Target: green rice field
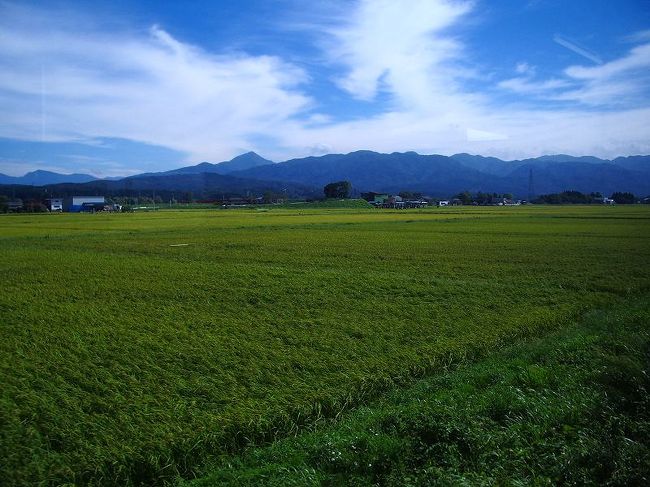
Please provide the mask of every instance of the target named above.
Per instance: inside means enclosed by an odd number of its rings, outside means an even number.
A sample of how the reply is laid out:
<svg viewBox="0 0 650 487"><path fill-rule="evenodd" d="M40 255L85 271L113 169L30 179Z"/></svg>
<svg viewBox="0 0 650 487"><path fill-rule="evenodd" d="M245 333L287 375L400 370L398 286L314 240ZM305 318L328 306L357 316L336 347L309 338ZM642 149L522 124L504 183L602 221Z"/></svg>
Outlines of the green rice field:
<svg viewBox="0 0 650 487"><path fill-rule="evenodd" d="M390 391L398 391L421 379L461 365L489 359L514 343L523 343L569 328L592 310L622 307L627 301L646 303L650 294L650 206L586 207L575 206L469 207L395 211L358 208L312 208L307 205L298 208L185 210L121 214L1 215L0 219L0 485L163 485L203 477L249 449L331 425Z"/></svg>

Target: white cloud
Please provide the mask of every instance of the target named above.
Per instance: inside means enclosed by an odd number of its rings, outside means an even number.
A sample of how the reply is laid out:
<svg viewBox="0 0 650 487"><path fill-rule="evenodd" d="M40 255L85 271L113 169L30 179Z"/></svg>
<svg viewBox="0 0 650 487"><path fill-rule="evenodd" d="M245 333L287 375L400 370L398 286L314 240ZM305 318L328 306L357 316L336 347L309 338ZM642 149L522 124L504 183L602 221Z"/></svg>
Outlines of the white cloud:
<svg viewBox="0 0 650 487"><path fill-rule="evenodd" d="M333 39L329 53L330 60L347 68L347 73L337 80L340 87L359 99L373 100L381 90L389 92L400 106L420 110L443 104L457 91L453 81L461 72L459 60L462 48L459 43L444 33L470 11L470 4L466 2L439 0L362 0L349 18L343 21L343 26L329 31Z"/></svg>
<svg viewBox="0 0 650 487"><path fill-rule="evenodd" d="M516 77L499 82L498 87L506 89L519 94L535 94L546 93L557 90L561 88L566 88L573 85L567 80L553 79L542 81L535 81L528 77Z"/></svg>
<svg viewBox="0 0 650 487"><path fill-rule="evenodd" d="M650 43L646 43L632 48L629 53L621 58L612 61L598 66L572 66L566 69L566 73L570 78L585 80L602 80L611 79L621 75L628 75L629 73L638 71L645 72L650 68Z"/></svg>
<svg viewBox="0 0 650 487"><path fill-rule="evenodd" d="M627 53L620 58L594 66L573 65L566 68L563 73L563 77L544 80L537 80L531 75L526 75L504 80L498 83L498 87L518 94L537 95L553 100L575 102L592 106L616 106L631 107L647 101L647 93L650 86L650 42L634 47Z"/></svg>
<svg viewBox="0 0 650 487"><path fill-rule="evenodd" d="M467 132L467 140L471 142L493 141L502 140L507 140L509 136L501 134L487 131L483 130L479 130L468 128L466 134Z"/></svg>
<svg viewBox="0 0 650 487"><path fill-rule="evenodd" d="M293 157L305 156L305 147L325 144L335 153L344 153L363 148L383 152L414 150L420 153L452 154L462 152L476 153L511 159L558 153L578 155L593 155L610 158L626 154L650 153L650 131L646 122L650 119L650 108L634 109L616 112L600 112L573 110L541 110L533 111L511 108L490 112L486 110L471 117L460 114L448 114L444 117L403 112L392 112L367 119L341 123L315 129L306 129L298 124L285 134L286 151ZM297 139L304 144L299 147L291 143Z"/></svg>
<svg viewBox="0 0 650 487"><path fill-rule="evenodd" d="M309 79L302 70L275 57L240 54L217 55L178 41L158 26L153 26L146 35L120 33L111 36L97 31L79 32L79 20L52 21L28 9L11 7L0 22L0 109L4 115L0 136L40 140L76 140L95 137L118 137L171 147L189 153L189 159L223 159L251 146L250 138L256 134L278 131L286 121L310 106L311 100L300 91L300 85Z"/></svg>
<svg viewBox="0 0 650 487"><path fill-rule="evenodd" d="M536 70L536 68L535 67L530 65L526 62L519 62L515 67L515 71L519 74L525 74L534 75Z"/></svg>
<svg viewBox="0 0 650 487"><path fill-rule="evenodd" d="M479 4L446 0L364 0L357 3L337 2L335 11L348 6L342 26L332 27L332 21L318 26L327 38L322 59L330 70L339 69L335 82L352 98L366 100L376 114L341 122L321 106L305 94L313 82L308 72L278 57L240 53L217 54L183 42L158 25L146 31L105 32L87 19L53 20L41 11L12 6L0 19L0 109L3 114L0 136L32 140L72 140L90 142L99 137L117 137L187 151L189 162L222 160L251 148L274 160L316 154L367 149L388 152L410 150L426 153L472 152L508 158L528 157L555 152L609 157L633 153L650 153L650 108L641 95L647 84L648 47L637 46L620 59L597 66L573 66L549 79L538 79L534 66L525 61L514 67L518 76L498 82L484 77L482 87L470 92L465 86L476 62L470 49L451 30L474 14ZM564 109L526 108L491 98L494 87L519 94L522 101L550 99ZM268 145L255 145L258 140L271 141ZM612 109L612 101L626 103ZM120 166L106 167L112 173Z"/></svg>
<svg viewBox="0 0 650 487"><path fill-rule="evenodd" d="M650 42L650 29L647 30L639 31L624 37L622 41L636 44L641 43Z"/></svg>
<svg viewBox="0 0 650 487"><path fill-rule="evenodd" d="M567 91L557 96L558 99L578 101L585 104L594 105L632 105L647 101L647 95L650 84L650 42L634 47L624 56L598 66L571 66L564 71L569 79L582 83L580 87L574 90Z"/></svg>

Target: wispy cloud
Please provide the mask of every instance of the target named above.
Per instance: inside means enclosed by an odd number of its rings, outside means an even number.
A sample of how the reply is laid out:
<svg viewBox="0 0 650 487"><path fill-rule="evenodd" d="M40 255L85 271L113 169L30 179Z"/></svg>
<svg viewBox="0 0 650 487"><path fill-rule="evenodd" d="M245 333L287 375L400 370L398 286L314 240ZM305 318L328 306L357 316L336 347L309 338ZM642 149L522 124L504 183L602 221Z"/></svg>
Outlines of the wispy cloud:
<svg viewBox="0 0 650 487"><path fill-rule="evenodd" d="M650 132L644 121L650 110L630 104L616 112L580 108L588 100L577 97L577 90L587 88L587 82L561 71L552 79L537 79L535 67L524 61L515 67L518 77L496 82L497 87L521 95L525 101L547 98L559 103L561 94L575 93L564 109L555 103L551 108L523 108L521 103L504 104L487 95L493 86L487 84L482 92L469 91L463 82L464 72L457 68L471 62L472 54L453 33L453 29L474 12L475 4L443 1L423 2L388 2L361 2L342 28L330 31L332 38L330 59L345 66L346 72L337 79L342 87L355 97L373 101L382 91L394 101L388 110L376 116L313 128L295 125L285 139L286 148L292 147L291 141L302 140L307 148L322 144L342 152L362 148L386 151L410 149L425 152L449 153L471 151L506 157L524 157L548 153L581 153L612 157L633 149L639 152L650 151ZM594 62L602 61L595 54L585 51L587 58ZM603 62L603 70L612 69Z"/></svg>
<svg viewBox="0 0 650 487"><path fill-rule="evenodd" d="M541 81L536 81L529 77L516 77L498 82L498 87L509 90L516 93L523 94L541 94L548 95L549 92L555 92L559 89L569 87L573 85L569 81L558 79L553 79Z"/></svg>
<svg viewBox="0 0 650 487"><path fill-rule="evenodd" d="M594 66L573 65L566 68L561 78L545 79L536 79L531 75L522 76L504 80L498 83L498 87L520 94L534 95L553 100L572 102L593 106L624 106L631 107L647 100L647 94L650 87L650 42L632 48L624 55L617 59Z"/></svg>
<svg viewBox="0 0 650 487"><path fill-rule="evenodd" d="M421 109L441 102L441 95L452 96L455 90L454 81L461 72L461 44L453 39L446 31L470 11L470 2L414 0L362 0L351 16L344 21L343 26L331 30L332 42L329 52L330 60L345 67L347 72L337 80L340 87L359 99L373 100L380 91L388 92L400 106Z"/></svg>
<svg viewBox="0 0 650 487"><path fill-rule="evenodd" d="M597 64L602 64L603 60L598 55L591 51L583 47L578 45L575 41L572 41L558 34L553 37L553 41L562 46L577 54Z"/></svg>
<svg viewBox="0 0 650 487"><path fill-rule="evenodd" d="M92 17L52 16L49 11L4 4L0 24L0 136L28 140L60 140L92 143L109 136L172 148L187 154L187 162L204 160L221 161L251 148L274 160L319 153L370 149L383 151L414 150L425 153L474 152L510 158L557 152L609 157L632 152L650 152L650 106L647 99L650 43L638 44L621 57L607 62L562 36L558 43L597 65L573 65L543 78L533 57L519 63L508 80L475 75L484 64L464 41L459 28L479 14L480 3L448 0L365 0L318 3L321 10L333 3L329 20L319 23L308 18L292 26L303 33L307 25L317 30L313 37L301 37L322 49L315 74L313 64L290 62L281 57L229 51L212 52L173 36L164 26L107 31L92 21ZM316 84L339 87L335 94L345 103L367 104L373 112L343 119L322 108L313 88ZM104 170L109 174L124 168L115 162ZM547 109L539 100L553 101Z"/></svg>
<svg viewBox="0 0 650 487"><path fill-rule="evenodd" d="M102 136L119 137L172 147L187 152L191 159L223 159L251 146L250 135L276 130L292 117L308 108L312 100L301 92L300 86L309 79L303 70L276 57L248 55L244 53L214 54L177 40L159 26L153 26L144 34L123 32L113 35L97 30L79 31L84 19L52 19L37 10L8 5L0 22L0 107L6 118L0 129L0 136L41 140L79 140Z"/></svg>
<svg viewBox="0 0 650 487"><path fill-rule="evenodd" d="M515 71L519 74L534 75L537 69L526 62L519 62L515 67Z"/></svg>
<svg viewBox="0 0 650 487"><path fill-rule="evenodd" d="M633 33L622 38L622 41L635 44L641 43L650 42L650 29L647 29Z"/></svg>
<svg viewBox="0 0 650 487"><path fill-rule="evenodd" d="M650 65L650 41L648 43L632 48L626 55L618 59L596 66L591 66L587 67L581 66L572 66L566 69L566 74L574 79L591 80L602 80L611 79L623 75L635 74L639 72L646 72Z"/></svg>

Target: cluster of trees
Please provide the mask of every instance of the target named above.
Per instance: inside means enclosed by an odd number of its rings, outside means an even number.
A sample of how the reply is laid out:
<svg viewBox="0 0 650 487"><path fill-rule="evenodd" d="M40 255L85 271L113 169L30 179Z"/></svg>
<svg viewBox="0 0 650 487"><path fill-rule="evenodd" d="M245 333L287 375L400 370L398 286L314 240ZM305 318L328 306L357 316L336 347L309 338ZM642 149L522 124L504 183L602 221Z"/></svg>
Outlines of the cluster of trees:
<svg viewBox="0 0 650 487"><path fill-rule="evenodd" d="M12 210L14 211L18 211L22 213L36 213L47 212L48 210L45 204L41 200L37 199L28 199L22 201L22 207L18 210ZM9 203L10 199L4 195L0 195L0 213L5 213L9 212Z"/></svg>
<svg viewBox="0 0 650 487"><path fill-rule="evenodd" d="M281 193L269 190L268 190L263 193L262 200L264 204L268 204L284 202L288 199L286 192Z"/></svg>
<svg viewBox="0 0 650 487"><path fill-rule="evenodd" d="M637 199L633 193L627 192L614 192L611 197L617 204L632 204L636 203Z"/></svg>
<svg viewBox="0 0 650 487"><path fill-rule="evenodd" d="M404 199L405 200L419 200L423 198L423 194L419 192L403 191L402 191L398 193L400 197Z"/></svg>
<svg viewBox="0 0 650 487"><path fill-rule="evenodd" d="M593 192L588 194L577 191L563 191L565 192L542 195L535 199L534 202L538 203L555 204L586 204L603 203L603 195L599 192ZM629 192L614 192L610 197L616 204L634 204L637 200L635 195Z"/></svg>
<svg viewBox="0 0 650 487"><path fill-rule="evenodd" d="M107 203L116 203L124 206L147 205L157 204L168 203L168 201L163 201L161 196L150 197L146 196L135 197L117 196L107 197L106 200Z"/></svg>
<svg viewBox="0 0 650 487"><path fill-rule="evenodd" d="M336 181L328 184L324 186L323 191L326 198L336 198L340 199L345 198L349 198L351 192L352 186L349 181Z"/></svg>
<svg viewBox="0 0 650 487"><path fill-rule="evenodd" d="M513 196L511 193L505 193L501 194L497 193L484 193L480 191L474 195L467 191L465 191L455 195L453 198L461 201L463 205L477 204L480 205L488 205L493 203L497 201L501 201L504 199L512 200Z"/></svg>

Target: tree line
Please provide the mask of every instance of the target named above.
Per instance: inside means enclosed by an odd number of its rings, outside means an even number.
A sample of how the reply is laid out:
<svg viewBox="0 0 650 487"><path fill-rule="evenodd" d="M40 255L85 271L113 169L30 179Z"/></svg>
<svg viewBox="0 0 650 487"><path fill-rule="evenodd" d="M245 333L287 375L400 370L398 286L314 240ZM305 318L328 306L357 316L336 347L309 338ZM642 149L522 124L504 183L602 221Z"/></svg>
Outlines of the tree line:
<svg viewBox="0 0 650 487"><path fill-rule="evenodd" d="M542 195L533 200L534 203L557 204L599 204L604 202L604 196L599 192L593 192L588 194L577 191L571 190L558 193L554 193ZM614 192L608 199L612 200L617 204L635 204L639 199L633 193L627 192Z"/></svg>

